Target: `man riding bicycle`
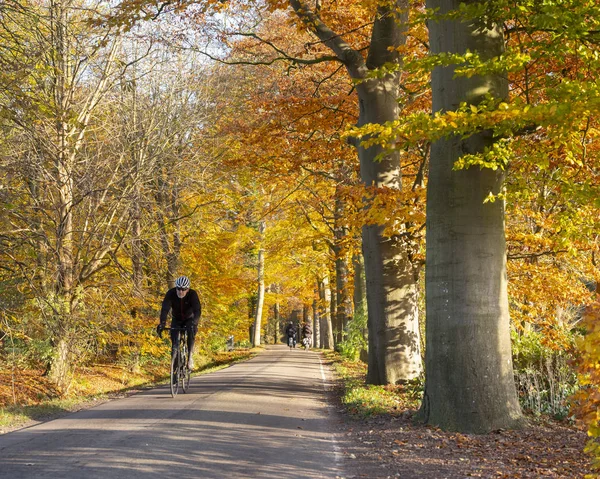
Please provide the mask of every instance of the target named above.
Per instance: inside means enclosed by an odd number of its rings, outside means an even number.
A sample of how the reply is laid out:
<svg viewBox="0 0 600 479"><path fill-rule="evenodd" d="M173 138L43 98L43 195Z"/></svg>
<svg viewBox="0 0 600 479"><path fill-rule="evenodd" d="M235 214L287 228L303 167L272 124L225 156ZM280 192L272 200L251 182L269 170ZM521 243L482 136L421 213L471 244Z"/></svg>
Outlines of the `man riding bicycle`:
<svg viewBox="0 0 600 479"><path fill-rule="evenodd" d="M288 346L289 344L292 348L292 344L295 349L296 345L296 336L297 332L294 323L290 320L288 324L285 329L285 332L287 336L288 340Z"/></svg>
<svg viewBox="0 0 600 479"><path fill-rule="evenodd" d="M192 355L195 337L197 331L201 313L201 305L196 291L190 288L190 282L189 278L185 276L180 276L175 282L175 287L167 291L162 303L160 318L160 322L156 329L159 336L162 336L162 333L165 328L169 309L172 313L171 328L186 328L188 335L188 348L189 354L188 367L191 371L194 367ZM174 353L179 344L180 330L171 330L172 354Z"/></svg>
<svg viewBox="0 0 600 479"><path fill-rule="evenodd" d="M309 348L312 342L312 328L309 322L305 322L302 327L301 332L302 330L302 343L305 347L307 349Z"/></svg>

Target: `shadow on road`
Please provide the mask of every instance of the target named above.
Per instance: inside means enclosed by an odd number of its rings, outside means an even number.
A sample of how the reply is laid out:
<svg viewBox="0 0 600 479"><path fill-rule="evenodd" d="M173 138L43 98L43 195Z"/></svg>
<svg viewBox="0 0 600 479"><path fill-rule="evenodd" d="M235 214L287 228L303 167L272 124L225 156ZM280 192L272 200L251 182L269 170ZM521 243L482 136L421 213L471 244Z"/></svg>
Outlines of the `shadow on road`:
<svg viewBox="0 0 600 479"><path fill-rule="evenodd" d="M341 476L338 449L342 446L333 440L334 432L338 424L327 406L317 354L276 350L266 352L252 360L215 373L194 378L189 393L171 398L167 386L145 391L124 400L115 401L47 423L0 437L1 477L120 478L154 477L237 478L332 478Z"/></svg>

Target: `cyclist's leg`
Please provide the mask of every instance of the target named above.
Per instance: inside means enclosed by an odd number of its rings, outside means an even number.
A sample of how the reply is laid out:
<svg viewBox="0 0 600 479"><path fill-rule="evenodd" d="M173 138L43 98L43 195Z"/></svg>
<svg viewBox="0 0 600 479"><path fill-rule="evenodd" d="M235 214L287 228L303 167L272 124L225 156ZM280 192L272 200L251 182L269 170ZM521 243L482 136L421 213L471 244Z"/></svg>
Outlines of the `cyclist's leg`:
<svg viewBox="0 0 600 479"><path fill-rule="evenodd" d="M179 350L177 349L174 355L171 360L171 366L170 385L171 393L174 398L177 393L179 386L179 369L177 364L179 357Z"/></svg>
<svg viewBox="0 0 600 479"><path fill-rule="evenodd" d="M171 329L170 334L172 343L172 347L171 356L173 357L175 353L179 346L180 337L180 333L181 333L179 330ZM178 324L174 320L171 325L172 328L177 328L182 327Z"/></svg>
<svg viewBox="0 0 600 479"><path fill-rule="evenodd" d="M188 358L188 367L191 371L194 367L193 354L194 350L195 338L198 328L198 324L189 320L186 325L187 331L187 336Z"/></svg>
<svg viewBox="0 0 600 479"><path fill-rule="evenodd" d="M179 330L171 330L172 348L172 358L175 354L175 352L179 350L181 331ZM185 323L183 322L173 320L171 326L173 328L181 328L185 327ZM177 364L178 369L180 364Z"/></svg>

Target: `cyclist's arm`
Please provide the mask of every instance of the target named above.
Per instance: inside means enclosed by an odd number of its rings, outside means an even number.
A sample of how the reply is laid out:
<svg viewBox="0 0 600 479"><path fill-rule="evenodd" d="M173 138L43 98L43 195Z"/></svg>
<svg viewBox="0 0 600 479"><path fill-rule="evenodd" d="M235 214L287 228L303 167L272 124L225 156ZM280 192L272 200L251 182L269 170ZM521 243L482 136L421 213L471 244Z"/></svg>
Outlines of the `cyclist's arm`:
<svg viewBox="0 0 600 479"><path fill-rule="evenodd" d="M193 319L194 323L198 324L199 321L201 316L201 305L197 294L194 290L194 298L193 296L192 301Z"/></svg>
<svg viewBox="0 0 600 479"><path fill-rule="evenodd" d="M169 296L169 292L167 292L163 300L161 308L160 319L160 324L164 326L166 323L168 314L171 308L171 302Z"/></svg>

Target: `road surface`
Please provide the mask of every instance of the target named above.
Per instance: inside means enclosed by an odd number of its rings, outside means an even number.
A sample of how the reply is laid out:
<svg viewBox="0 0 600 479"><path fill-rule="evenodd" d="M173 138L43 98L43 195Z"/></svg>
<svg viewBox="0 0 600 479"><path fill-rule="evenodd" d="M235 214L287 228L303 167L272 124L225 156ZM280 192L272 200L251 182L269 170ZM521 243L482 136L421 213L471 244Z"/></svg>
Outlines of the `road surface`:
<svg viewBox="0 0 600 479"><path fill-rule="evenodd" d="M110 401L93 408L0 436L0 478L132 478L167 477L190 478L344 478L340 443L336 433L339 422L334 410L328 403L326 390L329 373L316 353L299 349L291 350L285 346L271 346L253 359L213 373L193 378L189 392L172 398L167 384L123 399Z"/></svg>

